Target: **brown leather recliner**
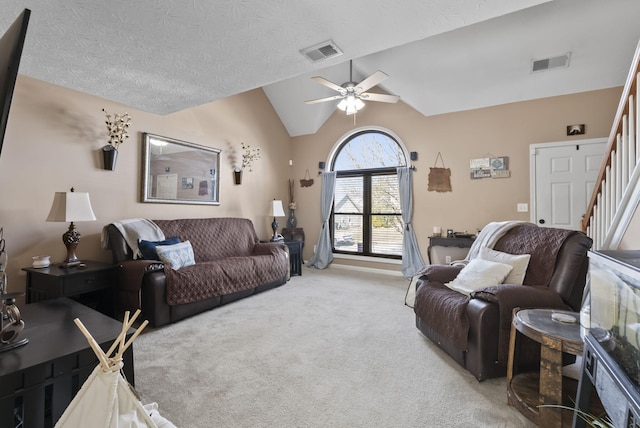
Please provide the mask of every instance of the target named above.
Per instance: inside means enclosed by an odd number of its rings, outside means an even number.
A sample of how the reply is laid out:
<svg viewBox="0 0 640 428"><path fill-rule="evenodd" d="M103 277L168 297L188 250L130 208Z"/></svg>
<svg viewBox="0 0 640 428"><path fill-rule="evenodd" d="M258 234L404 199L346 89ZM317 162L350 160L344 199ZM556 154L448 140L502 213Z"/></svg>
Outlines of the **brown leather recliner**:
<svg viewBox="0 0 640 428"><path fill-rule="evenodd" d="M481 381L486 379L506 376L509 338L513 308L547 308L580 311L588 266L587 253L593 241L582 232L540 227L530 224L521 224L509 229L494 245L493 249L512 254L531 254L523 285L497 284L473 292L468 296L451 289L444 284L455 279L463 266L435 265L427 267L417 284L415 305L416 325L420 331ZM531 341L525 344L526 351L520 353L523 366L537 366L539 362L539 346Z"/></svg>

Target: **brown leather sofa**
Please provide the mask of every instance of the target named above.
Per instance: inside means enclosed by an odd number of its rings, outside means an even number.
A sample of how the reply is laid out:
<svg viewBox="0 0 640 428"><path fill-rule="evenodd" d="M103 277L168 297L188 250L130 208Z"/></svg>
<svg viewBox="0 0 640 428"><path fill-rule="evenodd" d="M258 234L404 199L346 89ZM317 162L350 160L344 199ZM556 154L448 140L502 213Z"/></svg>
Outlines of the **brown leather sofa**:
<svg viewBox="0 0 640 428"><path fill-rule="evenodd" d="M531 254L523 285L497 284L474 291L468 296L443 285L456 278L463 266L439 265L427 266L417 285L414 308L417 328L480 381L506 375L509 337L513 308L549 308L579 311L588 267L587 253L592 243L591 239L581 232L539 227L532 224L522 224L509 229L495 244L492 249L511 254ZM521 367L539 367L539 345L526 340L520 354Z"/></svg>
<svg viewBox="0 0 640 428"><path fill-rule="evenodd" d="M287 247L280 243L260 242L250 220L238 218L205 218L199 219L153 220L167 237L177 237L183 242L188 240L193 248L195 265L174 270L159 261L133 259L133 252L118 229L112 224L105 227L108 238L108 247L112 252L113 263L119 265L118 308L120 313L140 308L143 316L155 328L286 283L289 277L289 262Z"/></svg>

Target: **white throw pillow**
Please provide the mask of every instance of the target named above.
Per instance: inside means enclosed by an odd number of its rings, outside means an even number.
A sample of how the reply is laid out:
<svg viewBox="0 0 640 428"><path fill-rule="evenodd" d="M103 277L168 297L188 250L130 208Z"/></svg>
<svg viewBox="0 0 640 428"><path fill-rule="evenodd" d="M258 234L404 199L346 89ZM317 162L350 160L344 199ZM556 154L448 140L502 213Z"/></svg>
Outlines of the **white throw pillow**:
<svg viewBox="0 0 640 428"><path fill-rule="evenodd" d="M522 285L526 274L527 269L531 256L530 254L514 255L494 250L487 247L483 247L480 252L480 258L486 260L512 265L513 269L504 281L505 284L509 284Z"/></svg>
<svg viewBox="0 0 640 428"><path fill-rule="evenodd" d="M454 280L445 284L448 287L454 290L467 295L476 290L492 285L501 284L511 271L513 269L511 265L485 260L477 257L470 261L469 264L462 269Z"/></svg>
<svg viewBox="0 0 640 428"><path fill-rule="evenodd" d="M156 251L160 260L166 265L168 265L175 270L177 270L183 267L190 266L195 264L194 253L189 240L177 244L171 245L160 245L156 246Z"/></svg>

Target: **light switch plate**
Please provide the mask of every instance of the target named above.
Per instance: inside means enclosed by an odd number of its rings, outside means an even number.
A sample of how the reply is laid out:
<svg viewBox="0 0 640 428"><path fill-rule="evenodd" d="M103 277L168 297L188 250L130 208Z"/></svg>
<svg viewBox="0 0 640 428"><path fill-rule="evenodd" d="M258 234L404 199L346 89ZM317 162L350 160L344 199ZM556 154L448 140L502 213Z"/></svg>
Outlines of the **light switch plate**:
<svg viewBox="0 0 640 428"><path fill-rule="evenodd" d="M517 212L528 212L528 204L526 203L517 203Z"/></svg>

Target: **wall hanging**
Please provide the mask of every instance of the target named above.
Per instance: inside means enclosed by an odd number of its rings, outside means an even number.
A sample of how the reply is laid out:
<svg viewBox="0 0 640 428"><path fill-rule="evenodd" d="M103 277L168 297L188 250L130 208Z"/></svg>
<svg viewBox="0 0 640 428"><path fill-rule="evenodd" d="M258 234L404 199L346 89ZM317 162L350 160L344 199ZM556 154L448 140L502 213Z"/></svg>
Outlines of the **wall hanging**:
<svg viewBox="0 0 640 428"><path fill-rule="evenodd" d="M303 179L300 179L300 183L301 187L309 187L313 185L314 184L314 180L311 177L308 169L306 169L306 171L305 175Z"/></svg>
<svg viewBox="0 0 640 428"><path fill-rule="evenodd" d="M129 138L128 129L131 124L131 118L128 113L111 115L103 107L102 111L105 113L106 117L105 123L107 127L109 139L108 140L108 144L101 148L103 159L103 169L108 170L114 170L115 168L119 147L125 140Z"/></svg>
<svg viewBox="0 0 640 428"><path fill-rule="evenodd" d="M441 154L442 153L438 152L434 166L430 168L428 180L428 191L444 192L448 192L452 191L450 178L451 172L449 168L446 168ZM438 160L440 160L442 164L442 167L437 167Z"/></svg>
<svg viewBox="0 0 640 428"><path fill-rule="evenodd" d="M510 178L510 171L508 167L508 157L505 156L501 157L495 157L489 154L482 158L470 159L470 179L497 178Z"/></svg>

